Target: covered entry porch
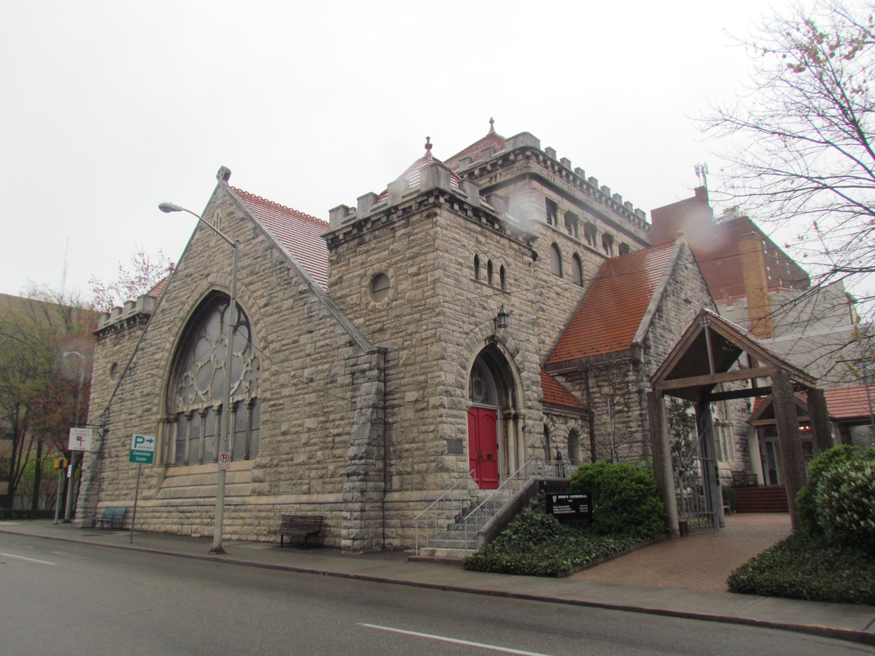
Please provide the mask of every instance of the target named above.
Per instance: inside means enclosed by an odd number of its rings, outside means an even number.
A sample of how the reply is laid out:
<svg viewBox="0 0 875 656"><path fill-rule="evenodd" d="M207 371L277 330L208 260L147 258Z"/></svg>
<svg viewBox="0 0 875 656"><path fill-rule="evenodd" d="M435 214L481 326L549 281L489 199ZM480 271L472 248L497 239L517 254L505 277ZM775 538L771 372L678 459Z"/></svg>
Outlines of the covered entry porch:
<svg viewBox="0 0 875 656"><path fill-rule="evenodd" d="M741 328L707 309L702 309L652 377L648 400L652 450L657 481L673 535L679 534L679 502L665 402L667 396L691 401L695 410L701 468L701 483L695 486L701 493L697 514L713 529L726 525L717 465L711 404L718 401L735 400L769 395L773 396L781 458L780 463L793 530L798 527L795 508L795 496L806 480L806 470L795 406L795 392L805 391L809 400L812 432L817 449L829 448L832 444L823 392L818 389L814 378L773 351Z"/></svg>

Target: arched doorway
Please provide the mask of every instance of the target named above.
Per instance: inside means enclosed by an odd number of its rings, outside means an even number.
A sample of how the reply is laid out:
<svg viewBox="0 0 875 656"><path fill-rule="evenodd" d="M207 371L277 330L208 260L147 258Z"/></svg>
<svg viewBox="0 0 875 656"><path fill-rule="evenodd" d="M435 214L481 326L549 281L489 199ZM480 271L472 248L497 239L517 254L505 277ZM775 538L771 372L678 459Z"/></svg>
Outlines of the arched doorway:
<svg viewBox="0 0 875 656"><path fill-rule="evenodd" d="M518 446L518 417L514 378L509 363L497 346L491 345L482 350L473 363L469 376L468 394L471 405L468 410L468 437L469 469L473 471L472 476L481 489L494 489L498 487L502 478L516 470L519 461Z"/></svg>

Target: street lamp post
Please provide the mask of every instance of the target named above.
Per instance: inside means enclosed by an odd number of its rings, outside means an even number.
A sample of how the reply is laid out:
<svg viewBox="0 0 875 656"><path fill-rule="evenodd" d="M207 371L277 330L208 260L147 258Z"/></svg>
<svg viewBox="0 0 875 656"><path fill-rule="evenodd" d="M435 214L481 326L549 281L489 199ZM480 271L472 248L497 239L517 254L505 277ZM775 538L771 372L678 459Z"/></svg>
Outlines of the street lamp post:
<svg viewBox="0 0 875 656"><path fill-rule="evenodd" d="M80 413L81 407L82 391L84 380L86 358L81 353L74 351L63 353L63 357L73 356L77 356L81 359L80 368L80 376L78 388L75 423L78 428L80 424ZM73 474L75 470L77 451L72 451L70 463L70 473L67 484L67 496L66 500L64 522L70 522L71 518L73 489L73 483L74 479Z"/></svg>
<svg viewBox="0 0 875 656"><path fill-rule="evenodd" d="M233 248L233 258L228 319L226 335L224 408L222 414L223 428L218 451L220 454L228 451L230 440L232 353L234 329L237 319L236 314L236 293L239 247L239 241L231 239L201 216L176 204L165 202L158 205L163 213L178 212L184 212L189 213L211 229ZM225 552L222 546L225 487L226 473L220 464L218 470L214 532L213 543L209 553L221 554Z"/></svg>

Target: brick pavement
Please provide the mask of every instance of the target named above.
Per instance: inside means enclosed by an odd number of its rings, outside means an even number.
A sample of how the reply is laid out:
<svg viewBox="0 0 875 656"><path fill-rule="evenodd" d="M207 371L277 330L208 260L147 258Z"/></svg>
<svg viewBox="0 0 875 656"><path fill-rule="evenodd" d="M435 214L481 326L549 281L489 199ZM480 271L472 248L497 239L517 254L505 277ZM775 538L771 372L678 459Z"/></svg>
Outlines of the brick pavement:
<svg viewBox="0 0 875 656"><path fill-rule="evenodd" d="M719 531L695 533L687 537L665 540L572 575L571 580L710 591L727 591L726 579L733 570L751 558L789 535L791 531L789 515L780 513L738 514L726 517L726 528Z"/></svg>

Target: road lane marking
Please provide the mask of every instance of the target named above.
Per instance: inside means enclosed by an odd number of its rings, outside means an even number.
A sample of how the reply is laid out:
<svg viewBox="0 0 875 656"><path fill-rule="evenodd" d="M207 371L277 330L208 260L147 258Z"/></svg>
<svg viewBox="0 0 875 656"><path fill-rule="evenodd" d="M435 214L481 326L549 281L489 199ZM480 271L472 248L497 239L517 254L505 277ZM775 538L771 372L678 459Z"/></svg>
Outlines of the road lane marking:
<svg viewBox="0 0 875 656"><path fill-rule="evenodd" d="M426 638L461 645L470 646L497 651L510 654L516 654L522 656L548 656L548 655L532 652L524 651L468 641L417 632L382 626L363 623L359 623L360 626L418 637Z"/></svg>
<svg viewBox="0 0 875 656"><path fill-rule="evenodd" d="M55 566L56 563L29 558L6 553L0 553L0 557L14 558L36 563Z"/></svg>

